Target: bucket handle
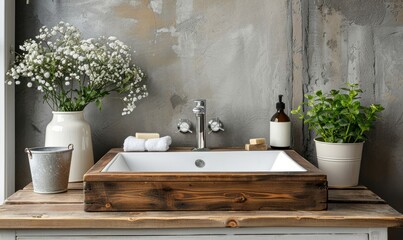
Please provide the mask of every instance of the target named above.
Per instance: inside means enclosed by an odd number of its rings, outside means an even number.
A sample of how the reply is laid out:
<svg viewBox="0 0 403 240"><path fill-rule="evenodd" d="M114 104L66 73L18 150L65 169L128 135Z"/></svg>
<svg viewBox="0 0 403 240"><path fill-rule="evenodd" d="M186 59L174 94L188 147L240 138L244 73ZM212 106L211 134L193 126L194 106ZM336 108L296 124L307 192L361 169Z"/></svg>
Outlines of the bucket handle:
<svg viewBox="0 0 403 240"><path fill-rule="evenodd" d="M28 155L29 159L32 159L32 153L30 149L29 148L25 148L25 151Z"/></svg>
<svg viewBox="0 0 403 240"><path fill-rule="evenodd" d="M29 159L32 159L32 153L30 149L29 148L25 148L25 151L28 155ZM70 150L70 149L73 150L74 150L74 145L73 144L69 144L67 148Z"/></svg>

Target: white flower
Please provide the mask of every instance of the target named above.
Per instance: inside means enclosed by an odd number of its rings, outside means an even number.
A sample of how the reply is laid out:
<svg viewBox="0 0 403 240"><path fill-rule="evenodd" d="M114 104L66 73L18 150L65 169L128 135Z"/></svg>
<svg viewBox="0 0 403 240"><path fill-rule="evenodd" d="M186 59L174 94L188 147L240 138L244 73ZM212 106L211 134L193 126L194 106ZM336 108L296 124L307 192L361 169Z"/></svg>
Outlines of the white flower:
<svg viewBox="0 0 403 240"><path fill-rule="evenodd" d="M102 92L92 86L97 87L102 86L108 93L113 91L127 94L123 99L124 105L122 115L130 114L134 110L136 101L149 95L145 86L140 86L146 75L137 67L131 64L131 52L130 48L114 36L95 39L91 38L82 40L79 30L68 23L61 22L56 26L50 29L45 26L39 29L39 34L33 39L26 40L20 49L24 52L13 67L7 72L7 76L13 80L9 80L6 84L21 84L20 77L28 77L27 87L31 88L36 83L36 88L48 97L50 93L58 99L66 90L65 86L69 86L68 90L78 94L70 99L70 94L63 96L69 104L73 102L82 110L88 102L79 103L89 91ZM50 98L43 98L58 110L65 102L55 102ZM105 95L96 95L94 99L101 100Z"/></svg>

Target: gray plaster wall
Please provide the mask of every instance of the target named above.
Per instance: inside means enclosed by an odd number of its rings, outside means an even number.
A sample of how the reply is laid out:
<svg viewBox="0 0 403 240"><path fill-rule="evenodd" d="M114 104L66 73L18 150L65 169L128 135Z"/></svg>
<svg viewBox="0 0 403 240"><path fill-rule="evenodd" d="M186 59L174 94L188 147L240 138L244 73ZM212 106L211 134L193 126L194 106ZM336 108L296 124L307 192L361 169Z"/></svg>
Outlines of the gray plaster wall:
<svg viewBox="0 0 403 240"><path fill-rule="evenodd" d="M307 76L303 81L304 93L319 89L325 90L340 86L346 81L358 83L364 91L362 97L363 103L381 103L385 108L381 120L377 122L374 130L369 134L369 138L365 145L361 169L360 182L379 195L398 211L403 212L403 140L402 136L403 132L403 1L358 0L320 0L316 1L303 1L306 7L304 11L309 16L305 27L307 34ZM305 156L314 161L315 152L310 135L305 135ZM390 231L390 239L403 239L403 230L394 229Z"/></svg>
<svg viewBox="0 0 403 240"><path fill-rule="evenodd" d="M174 146L192 146L196 144L195 135L183 135L175 132L178 118L188 118L195 123L192 111L193 99L207 98L208 118L219 116L225 123L225 132L208 136L208 146L241 146L251 137L269 137L268 122L275 109L276 95L282 93L286 96L287 112L290 105L296 106L302 99L303 94L319 89L327 90L342 86L345 81L359 83L365 92L362 96L364 103L381 103L386 109L370 134L364 150L360 182L378 194L399 211L403 213L403 140L400 136L403 131L403 21L403 5L400 1L366 0L219 0L157 0L145 1L101 0L71 1L31 0L28 6L24 0L17 0L17 44L34 35L41 25L51 26L62 20L78 26L86 38L102 35L114 35L135 49L134 59L149 75L149 88L150 96L139 104L133 115L126 117L120 115L121 102L114 96L105 99L103 112L99 112L92 104L85 109L85 115L92 127L95 159L99 159L109 148L121 146L125 137L136 132L158 132L164 135L172 135ZM51 117L51 110L43 104L40 96L26 88L18 87L16 95L16 140L17 188L21 188L30 181L29 166L23 151L25 147L43 145L45 128ZM312 142L313 137L301 123L293 119L294 148L315 164L315 152ZM403 239L403 231L391 230L389 239Z"/></svg>
<svg viewBox="0 0 403 240"><path fill-rule="evenodd" d="M149 77L149 97L139 103L132 115L121 117L121 110L123 106L117 96L105 97L103 111L98 111L93 104L86 107L85 116L92 128L92 133L95 159L98 159L111 148L122 146L124 138L137 132L154 132L172 136L174 146L196 146L196 135L176 133L176 126L179 118L188 118L195 124L195 117L191 110L194 106L193 99L207 98L207 120L218 116L224 123L226 132L208 135L207 146L241 146L254 137L269 137L269 120L274 113L278 94L284 94L287 106L291 98L291 54L288 50L292 40L290 10L289 1L283 0L270 1L252 0L154 0L150 1L104 0L57 1L47 0L31 0L28 6L25 0L17 0L16 41L19 45L26 39L34 36L42 25L53 26L62 20L78 26L85 38L112 35L125 42L136 51L133 55L135 63L143 68ZM52 116L51 110L43 103L40 94L20 85L16 91L16 141L17 190L30 181L30 173L27 159L23 151L25 147L44 145L45 128Z"/></svg>

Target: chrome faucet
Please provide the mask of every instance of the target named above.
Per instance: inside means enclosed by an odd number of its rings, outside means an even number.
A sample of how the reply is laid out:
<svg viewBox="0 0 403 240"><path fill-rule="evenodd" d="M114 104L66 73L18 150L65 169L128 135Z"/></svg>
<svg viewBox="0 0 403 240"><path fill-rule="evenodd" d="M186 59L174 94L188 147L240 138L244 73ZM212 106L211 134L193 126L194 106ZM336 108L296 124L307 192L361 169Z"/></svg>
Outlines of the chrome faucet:
<svg viewBox="0 0 403 240"><path fill-rule="evenodd" d="M192 150L194 151L205 151L209 150L206 146L206 130L205 126L206 122L206 101L205 99L201 99L199 100L195 100L196 105L193 109L193 111L196 117L196 129L197 147Z"/></svg>

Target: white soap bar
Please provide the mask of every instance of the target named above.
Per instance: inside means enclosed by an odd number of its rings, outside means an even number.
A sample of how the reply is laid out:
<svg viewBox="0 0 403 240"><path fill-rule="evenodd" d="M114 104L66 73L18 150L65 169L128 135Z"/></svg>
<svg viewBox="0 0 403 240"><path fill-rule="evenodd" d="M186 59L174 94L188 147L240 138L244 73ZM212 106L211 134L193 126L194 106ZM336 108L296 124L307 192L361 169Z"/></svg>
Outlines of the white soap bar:
<svg viewBox="0 0 403 240"><path fill-rule="evenodd" d="M141 139L149 139L160 138L160 137L159 133L136 133L136 138Z"/></svg>
<svg viewBox="0 0 403 240"><path fill-rule="evenodd" d="M263 150L267 150L268 148L266 144L245 144L245 150L250 151Z"/></svg>

